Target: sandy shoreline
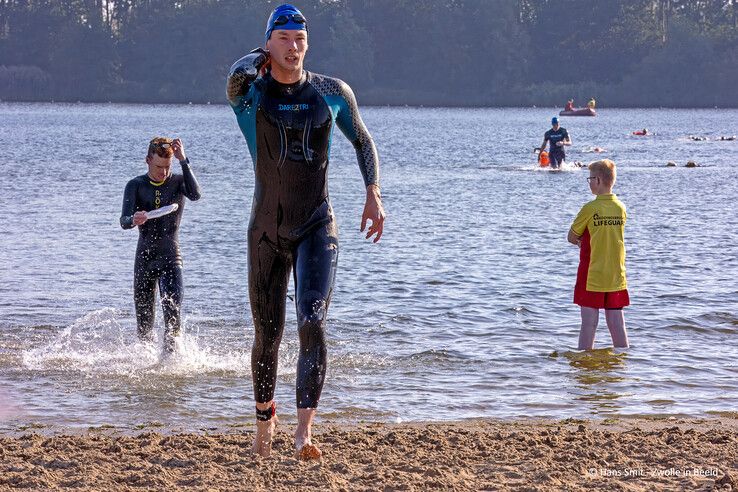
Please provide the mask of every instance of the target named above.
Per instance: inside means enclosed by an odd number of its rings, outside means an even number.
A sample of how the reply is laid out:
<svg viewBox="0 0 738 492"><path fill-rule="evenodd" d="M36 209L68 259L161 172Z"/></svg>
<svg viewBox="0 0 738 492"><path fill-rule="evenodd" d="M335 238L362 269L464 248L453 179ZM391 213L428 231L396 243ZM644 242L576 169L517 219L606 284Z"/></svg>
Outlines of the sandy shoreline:
<svg viewBox="0 0 738 492"><path fill-rule="evenodd" d="M21 488L28 490L68 487L78 490L170 490L174 489L219 490L522 490L552 491L567 490L738 490L738 419L622 419L617 421L484 420L449 423L318 425L315 439L325 454L320 463L301 463L291 458L293 426L280 425L271 459L261 459L250 455L251 429L242 432L175 434L160 432L121 435L92 432L80 435L46 435L31 433L16 436L0 435L0 489Z"/></svg>

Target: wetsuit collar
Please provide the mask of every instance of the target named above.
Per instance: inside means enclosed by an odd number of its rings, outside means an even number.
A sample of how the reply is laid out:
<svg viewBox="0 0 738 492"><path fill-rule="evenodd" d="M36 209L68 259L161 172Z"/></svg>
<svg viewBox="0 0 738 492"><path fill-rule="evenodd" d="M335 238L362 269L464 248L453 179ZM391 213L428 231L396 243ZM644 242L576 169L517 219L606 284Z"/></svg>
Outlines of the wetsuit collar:
<svg viewBox="0 0 738 492"><path fill-rule="evenodd" d="M302 74L299 80L291 84L285 84L278 81L269 73L268 77L274 86L284 95L291 95L297 93L299 90L305 83L307 79L307 71L303 70Z"/></svg>
<svg viewBox="0 0 738 492"><path fill-rule="evenodd" d="M160 186L164 184L167 180L169 177L169 175L159 182L154 181L152 177L151 179L151 176L147 174L146 176L150 183L151 184L155 186Z"/></svg>

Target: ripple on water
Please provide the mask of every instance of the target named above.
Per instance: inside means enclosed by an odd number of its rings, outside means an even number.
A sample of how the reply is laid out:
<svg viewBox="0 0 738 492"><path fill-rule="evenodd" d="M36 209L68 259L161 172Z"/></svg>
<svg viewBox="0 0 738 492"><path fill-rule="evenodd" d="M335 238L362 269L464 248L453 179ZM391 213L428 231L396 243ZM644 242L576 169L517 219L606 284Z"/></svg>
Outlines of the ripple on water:
<svg viewBox="0 0 738 492"><path fill-rule="evenodd" d="M362 112L380 151L387 218L381 243L367 244L359 230L363 198L354 148L342 138L333 143L329 175L331 198L341 229L341 250L337 280L328 320L328 373L320 407L328 415L414 419L511 416L699 415L736 409L738 297L734 275L738 253L738 231L724 225L735 169L726 147L687 140L683 124L690 121L690 134L729 134L738 124L738 111L652 110L605 110L595 119L566 121L575 143L566 153L572 162L593 160L592 147L604 147L619 166L616 191L628 208L626 235L628 281L632 304L625 312L632 348L582 355L574 350L581 316L571 297L580 251L565 239L576 211L591 198L582 169L554 173L537 167L525 141L539 141L551 109L366 108ZM232 116L217 107L114 105L0 104L0 139L9 179L0 181L0 195L31 213L6 215L4 225L11 234L0 235L0 375L7 398L30 420L43 424L66 422L84 426L112 421L126 428L152 421L194 427L251 418L250 356L253 328L248 300L246 234L254 179L247 148ZM162 133L184 134L204 193L202 200L187 205L179 235L186 267L185 332L177 357L162 361L158 341L149 345L136 342L131 286L136 231L122 231L116 223L124 183L143 172L140 150L146 141L141 132L147 121L157 121ZM294 299L289 299L285 332L279 353L277 398L284 409L293 403L298 348ZM115 161L96 182L93 208L89 187L69 187L69 180L88 171L88 158L98 158L89 143L100 139L100 128L115 128ZM648 119L659 135L647 142L627 136L634 116ZM43 156L29 136L41 132L49 137ZM601 317L596 347L611 344ZM506 121L488 140L490 121ZM228 141L229 153L204 152ZM706 166L694 169L682 168L688 158ZM680 168L666 169L663 164L678 157ZM38 166L25 166L28 156L37 157Z"/></svg>

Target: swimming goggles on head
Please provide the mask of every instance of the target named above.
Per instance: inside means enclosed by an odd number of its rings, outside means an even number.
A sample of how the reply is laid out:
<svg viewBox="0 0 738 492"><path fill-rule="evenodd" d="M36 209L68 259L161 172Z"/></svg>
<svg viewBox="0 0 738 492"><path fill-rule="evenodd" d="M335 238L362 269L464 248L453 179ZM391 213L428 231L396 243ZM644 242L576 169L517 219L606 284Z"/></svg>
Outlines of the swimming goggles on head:
<svg viewBox="0 0 738 492"><path fill-rule="evenodd" d="M164 149L168 149L172 147L172 142L150 142L150 145Z"/></svg>
<svg viewBox="0 0 738 492"><path fill-rule="evenodd" d="M300 24L306 24L306 20L303 15L299 14L282 14L277 17L273 22L273 26L275 27L284 25L290 22L290 20L295 23Z"/></svg>

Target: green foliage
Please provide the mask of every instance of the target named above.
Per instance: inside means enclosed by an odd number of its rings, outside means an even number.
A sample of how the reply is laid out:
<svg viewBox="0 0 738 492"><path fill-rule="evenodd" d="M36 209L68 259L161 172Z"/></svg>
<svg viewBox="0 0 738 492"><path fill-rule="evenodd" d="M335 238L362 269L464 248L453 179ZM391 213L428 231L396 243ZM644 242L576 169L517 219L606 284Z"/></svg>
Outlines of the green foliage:
<svg viewBox="0 0 738 492"><path fill-rule="evenodd" d="M364 104L485 105L561 105L572 96L581 104L594 95L602 106L738 106L734 86L738 76L738 2L729 0L312 0L296 2L308 18L310 33L306 68L347 80ZM0 98L7 100L58 100L168 102L223 102L225 76L231 63L254 47L262 46L266 18L278 0L0 0Z"/></svg>

